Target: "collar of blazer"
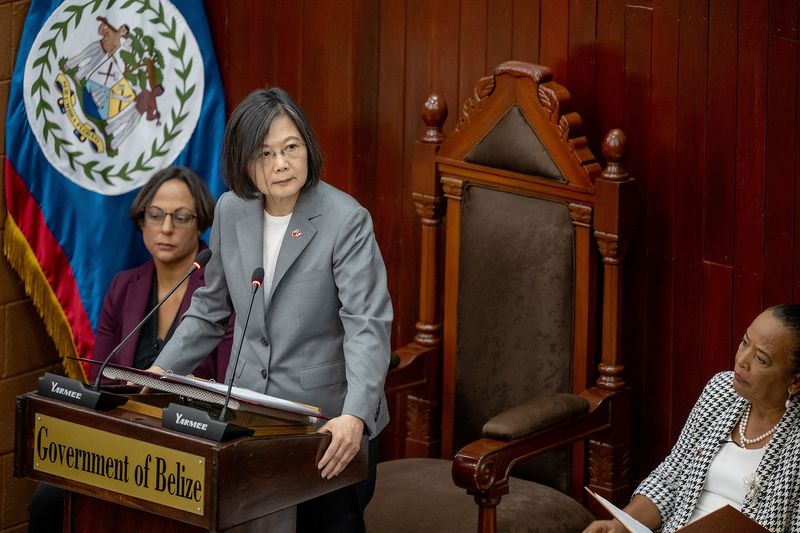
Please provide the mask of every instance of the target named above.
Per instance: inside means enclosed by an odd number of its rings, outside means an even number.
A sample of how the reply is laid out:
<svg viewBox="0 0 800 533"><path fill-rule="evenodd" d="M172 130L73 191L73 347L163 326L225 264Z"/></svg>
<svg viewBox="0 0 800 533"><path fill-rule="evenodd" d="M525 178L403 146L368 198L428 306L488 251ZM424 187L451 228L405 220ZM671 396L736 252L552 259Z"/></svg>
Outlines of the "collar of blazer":
<svg viewBox="0 0 800 533"><path fill-rule="evenodd" d="M321 191L326 185L321 182L314 186L301 191L282 242L270 291L270 296L300 254L313 238L317 231L311 220L321 214ZM263 265L263 199L260 197L255 199L245 200L242 205L244 214L237 222L237 234L244 272L243 277L249 282L254 269ZM299 229L299 237L293 237L292 233Z"/></svg>

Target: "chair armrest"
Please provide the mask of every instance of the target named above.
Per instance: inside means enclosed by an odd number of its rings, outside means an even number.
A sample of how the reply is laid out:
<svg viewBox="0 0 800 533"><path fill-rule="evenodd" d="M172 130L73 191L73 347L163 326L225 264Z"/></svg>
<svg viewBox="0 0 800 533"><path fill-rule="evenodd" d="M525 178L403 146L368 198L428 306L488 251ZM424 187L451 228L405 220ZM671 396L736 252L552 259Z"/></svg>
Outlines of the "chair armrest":
<svg viewBox="0 0 800 533"><path fill-rule="evenodd" d="M457 452L453 462L452 474L455 484L473 494L488 493L505 494L508 490L508 481L510 470L514 465L545 453L610 429L614 403L626 402L628 390L610 391L593 388L582 392L580 396L587 400L590 407L589 411L513 440L501 440L494 438L482 438L467 445Z"/></svg>
<svg viewBox="0 0 800 533"><path fill-rule="evenodd" d="M389 371L394 372L404 369L413 363L417 359L431 353L436 353L441 350L440 346L426 346L413 342L392 352Z"/></svg>
<svg viewBox="0 0 800 533"><path fill-rule="evenodd" d="M561 393L530 400L506 410L490 419L483 427L483 437L507 441L514 440L577 417L589 411L589 402L586 398L572 394Z"/></svg>

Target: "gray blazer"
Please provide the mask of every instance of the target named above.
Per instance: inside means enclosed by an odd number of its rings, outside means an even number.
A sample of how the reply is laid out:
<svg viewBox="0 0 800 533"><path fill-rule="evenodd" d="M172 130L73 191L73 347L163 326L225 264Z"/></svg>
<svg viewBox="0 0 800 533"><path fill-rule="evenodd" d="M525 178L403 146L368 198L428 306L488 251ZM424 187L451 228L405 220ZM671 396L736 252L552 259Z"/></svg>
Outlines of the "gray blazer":
<svg viewBox="0 0 800 533"><path fill-rule="evenodd" d="M154 364L177 373L188 373L224 336L229 313L236 311L232 352L227 377L233 373L235 385L319 407L327 417L350 414L362 419L371 438L377 435L389 421L383 387L390 359L390 332L393 313L387 287L385 267L373 233L370 214L351 197L321 181L315 186L301 192L282 242L273 281L269 305L265 308L263 293L256 296L237 367L232 366L242 335L251 293L252 271L263 264L263 199L243 200L228 191L217 202L209 245L214 254L205 268L205 286L195 291L189 310Z"/></svg>

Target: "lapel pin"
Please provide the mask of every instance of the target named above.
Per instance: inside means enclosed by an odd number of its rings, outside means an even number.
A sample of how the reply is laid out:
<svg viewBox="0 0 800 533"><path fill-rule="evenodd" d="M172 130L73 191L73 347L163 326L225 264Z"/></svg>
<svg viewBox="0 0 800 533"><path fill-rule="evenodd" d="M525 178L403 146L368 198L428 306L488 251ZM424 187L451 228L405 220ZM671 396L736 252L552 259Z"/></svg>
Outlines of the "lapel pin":
<svg viewBox="0 0 800 533"><path fill-rule="evenodd" d="M299 238L302 236L302 232L298 229L296 229L291 232L292 239L293 238Z"/></svg>

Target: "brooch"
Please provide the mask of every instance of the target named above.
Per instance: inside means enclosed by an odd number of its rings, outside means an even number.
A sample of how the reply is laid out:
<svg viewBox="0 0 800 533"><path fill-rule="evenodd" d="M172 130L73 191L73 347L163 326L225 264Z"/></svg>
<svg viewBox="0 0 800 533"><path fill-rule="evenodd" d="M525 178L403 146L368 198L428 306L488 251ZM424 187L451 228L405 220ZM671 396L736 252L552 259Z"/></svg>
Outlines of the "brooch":
<svg viewBox="0 0 800 533"><path fill-rule="evenodd" d="M291 237L294 238L299 238L302 236L302 232L298 229L296 229L291 232Z"/></svg>
<svg viewBox="0 0 800 533"><path fill-rule="evenodd" d="M746 499L751 500L755 499L759 491L761 484L761 478L757 473L753 472L743 478L744 485L747 489Z"/></svg>

